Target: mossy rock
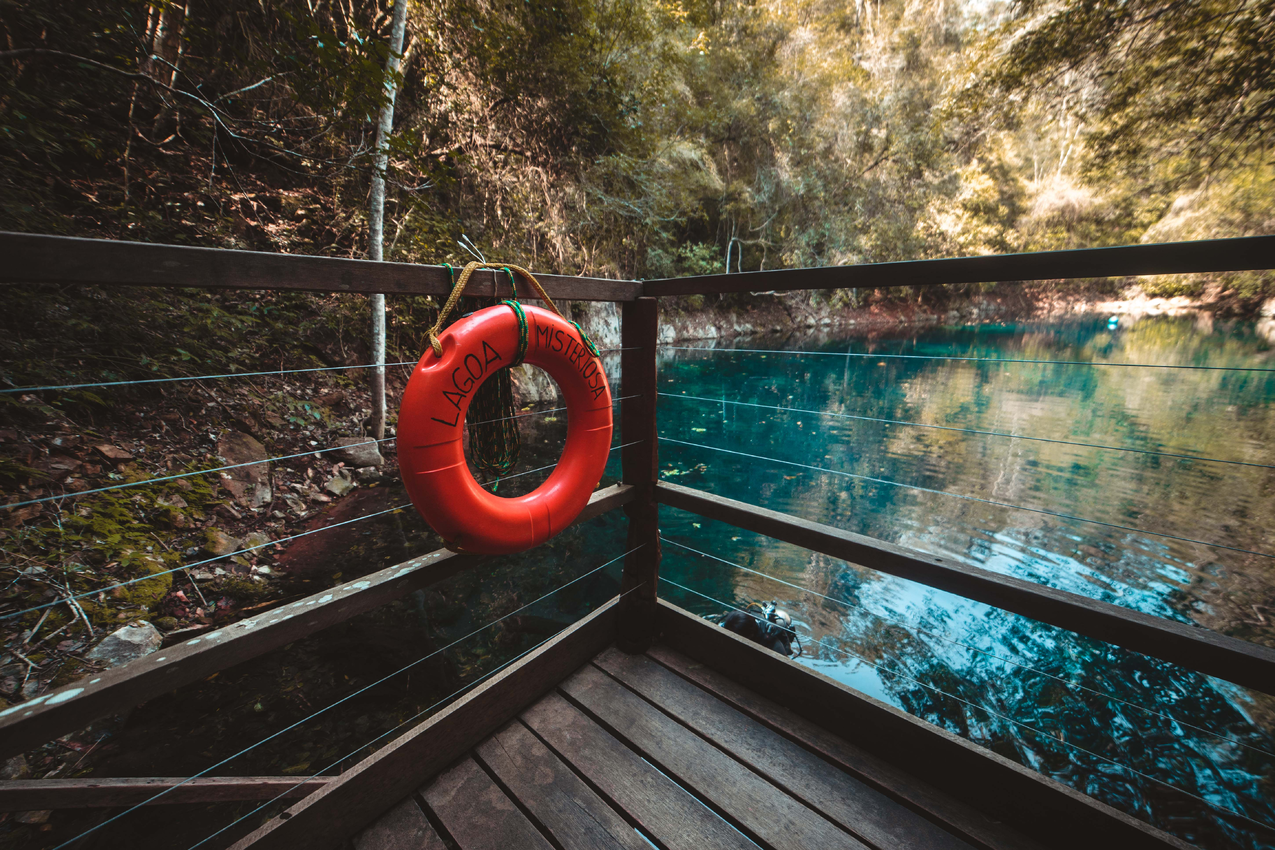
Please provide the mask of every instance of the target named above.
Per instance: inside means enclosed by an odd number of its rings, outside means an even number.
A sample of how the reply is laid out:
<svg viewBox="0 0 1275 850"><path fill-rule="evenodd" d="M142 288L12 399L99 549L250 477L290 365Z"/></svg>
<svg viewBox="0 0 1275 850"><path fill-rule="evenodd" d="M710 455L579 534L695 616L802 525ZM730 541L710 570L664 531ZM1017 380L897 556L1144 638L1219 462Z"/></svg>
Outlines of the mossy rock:
<svg viewBox="0 0 1275 850"><path fill-rule="evenodd" d="M124 588L127 602L149 610L170 593L173 583L173 575L161 558L146 557L134 562L133 566L137 576L149 574L155 576L129 585Z"/></svg>
<svg viewBox="0 0 1275 850"><path fill-rule="evenodd" d="M255 582L248 578L235 575L224 577L216 586L217 592L230 596L240 601L256 601L264 598L269 594L270 588L268 584Z"/></svg>

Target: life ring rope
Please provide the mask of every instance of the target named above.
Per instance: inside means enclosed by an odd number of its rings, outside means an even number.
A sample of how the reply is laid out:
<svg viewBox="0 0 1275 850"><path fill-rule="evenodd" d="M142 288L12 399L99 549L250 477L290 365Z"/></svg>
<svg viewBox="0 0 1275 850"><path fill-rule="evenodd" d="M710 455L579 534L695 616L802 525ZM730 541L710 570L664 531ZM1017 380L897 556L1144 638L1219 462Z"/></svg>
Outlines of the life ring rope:
<svg viewBox="0 0 1275 850"><path fill-rule="evenodd" d="M540 283L531 272L517 265L471 261L463 269L435 323L427 332L427 338L435 357L441 357L443 352L441 343L438 336L463 293L474 271L481 269L502 270L510 275L511 285L515 286L515 298L501 303L511 307L518 316L520 332L518 363L521 363L526 351L527 339L527 322L520 303L518 303L513 271L522 276L531 286L552 312L574 327L579 334L582 342L595 358L601 354L580 325L566 317L553 301Z"/></svg>

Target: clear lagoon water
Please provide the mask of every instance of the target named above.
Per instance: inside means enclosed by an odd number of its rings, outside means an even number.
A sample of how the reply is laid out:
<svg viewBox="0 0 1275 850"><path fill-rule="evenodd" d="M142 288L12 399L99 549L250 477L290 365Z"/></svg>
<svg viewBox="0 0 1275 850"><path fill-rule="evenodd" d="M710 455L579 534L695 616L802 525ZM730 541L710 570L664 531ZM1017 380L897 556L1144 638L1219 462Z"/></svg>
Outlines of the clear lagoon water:
<svg viewBox="0 0 1275 850"><path fill-rule="evenodd" d="M1105 317L1059 322L903 329L861 335L668 346L659 351L660 468L663 479L824 523L978 567L1270 645L1275 644L1275 451L1275 353L1252 324L1160 317L1112 323ZM661 595L702 616L772 599L793 616L805 650L799 662L1204 847L1275 847L1275 796L1275 698L937 590L662 506L663 555Z"/></svg>

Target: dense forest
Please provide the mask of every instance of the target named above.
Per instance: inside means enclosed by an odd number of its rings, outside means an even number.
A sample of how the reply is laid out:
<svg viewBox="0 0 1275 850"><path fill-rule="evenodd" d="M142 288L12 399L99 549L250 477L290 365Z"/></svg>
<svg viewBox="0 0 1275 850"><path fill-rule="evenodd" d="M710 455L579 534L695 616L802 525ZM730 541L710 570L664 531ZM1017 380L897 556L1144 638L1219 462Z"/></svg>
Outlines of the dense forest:
<svg viewBox="0 0 1275 850"><path fill-rule="evenodd" d="M1275 233L1275 0L802 0L793 3L696 0L409 0L401 70L389 72L393 0L0 0L0 230L367 258L379 115L392 91L396 99L385 181L384 259L418 263L466 262L462 238L490 257L545 272L640 278ZM346 295L5 284L0 290L0 583L0 712L102 668L102 638L140 623L170 646L435 549L441 542L407 506L398 487L392 435L370 456L353 451L369 431L367 300ZM360 687L368 694L236 764L249 773L307 776L331 770L566 622L619 586L604 572L533 612L522 609L597 557L603 535L619 546L625 531L614 516L477 577L471 573L144 704L132 719L66 736L1 765L5 777L189 775ZM670 304L661 318L675 333L750 309L796 320L866 308L862 293L792 294L781 308L744 294L709 307L701 296ZM1243 315L1275 294L1271 271L1140 279L1147 294L1193 296ZM190 846L230 820L214 811L124 821L100 846ZM438 306L429 298L393 297L389 309L390 394L402 388ZM1212 604L1209 626L1267 642L1263 589L1254 567ZM78 835L90 818L43 812L0 817L0 846L49 847ZM523 397L524 465L538 473L554 464L565 426L548 399ZM1208 447L1231 439L1195 408L1212 398L1204 384L1193 404L1164 404L1155 429ZM1123 373L1077 387L1065 427L1098 428L1078 412L1139 394ZM498 616L503 623L406 682L381 683L397 667ZM949 293L1028 300L1064 289L1052 285L948 288ZM919 300L902 288L872 297L891 308ZM966 456L936 436L930 455L954 463ZM246 829L267 816L243 805L231 825ZM1035 390L1009 376L995 387L1027 399ZM1266 529L1257 511L1235 526L1256 537ZM700 460L662 475L708 475ZM1072 464L1061 448L1041 463ZM686 420L690 434L720 426Z"/></svg>
<svg viewBox="0 0 1275 850"><path fill-rule="evenodd" d="M443 0L410 6L388 174L386 259L417 262L454 261L462 233L488 253L546 271L643 278L711 272L1269 233L1275 228L1275 166L1268 141L1275 125L1275 0L867 0L781 4L711 0ZM4 85L0 106L0 229L364 257L376 116L384 97L391 4L317 0L43 3L4 0L0 7ZM1248 272L1221 281L1239 296L1259 295L1270 276ZM1145 283L1160 292L1197 293L1214 280L1165 279Z"/></svg>

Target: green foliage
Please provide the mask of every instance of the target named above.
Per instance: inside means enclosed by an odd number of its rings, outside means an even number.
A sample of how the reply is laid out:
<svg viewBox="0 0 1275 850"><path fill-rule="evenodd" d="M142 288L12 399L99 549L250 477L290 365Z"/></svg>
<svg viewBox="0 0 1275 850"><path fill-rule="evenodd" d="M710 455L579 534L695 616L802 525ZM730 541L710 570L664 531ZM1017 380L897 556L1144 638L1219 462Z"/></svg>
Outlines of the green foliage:
<svg viewBox="0 0 1275 850"><path fill-rule="evenodd" d="M1021 0L1012 5L885 0L876 4L718 4L695 0L536 0L496 4L467 0L411 5L401 74L385 79L390 0L348 6L287 0L182 6L126 0L86 4L0 1L10 77L0 95L0 228L357 256L366 244L366 200L376 115L390 81L398 86L386 210L386 257L406 262L460 262L455 241L465 233L489 255L553 272L638 278L1098 245L1270 232L1275 191L1265 140L1275 125L1272 43L1275 1ZM191 296L185 343L175 346L176 363L207 363L228 338L263 337L249 359L280 343L278 311L313 334L357 319L356 309L303 295L254 309L236 296ZM1179 285L1259 293L1265 281L1209 279ZM414 335L414 324L391 317L391 331ZM11 371L39 372L32 360ZM410 307L413 320L433 307Z"/></svg>

